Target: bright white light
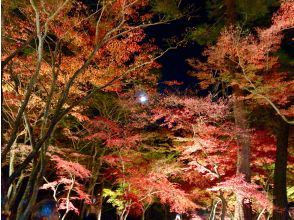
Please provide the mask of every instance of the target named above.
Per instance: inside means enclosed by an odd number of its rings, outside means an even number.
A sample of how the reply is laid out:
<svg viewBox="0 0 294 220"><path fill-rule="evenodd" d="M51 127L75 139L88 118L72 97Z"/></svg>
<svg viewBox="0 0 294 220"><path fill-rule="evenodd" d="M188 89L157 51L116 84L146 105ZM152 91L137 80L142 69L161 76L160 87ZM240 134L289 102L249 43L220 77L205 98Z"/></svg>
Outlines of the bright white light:
<svg viewBox="0 0 294 220"><path fill-rule="evenodd" d="M147 102L148 98L146 95L142 95L139 97L139 101L144 104L145 103Z"/></svg>

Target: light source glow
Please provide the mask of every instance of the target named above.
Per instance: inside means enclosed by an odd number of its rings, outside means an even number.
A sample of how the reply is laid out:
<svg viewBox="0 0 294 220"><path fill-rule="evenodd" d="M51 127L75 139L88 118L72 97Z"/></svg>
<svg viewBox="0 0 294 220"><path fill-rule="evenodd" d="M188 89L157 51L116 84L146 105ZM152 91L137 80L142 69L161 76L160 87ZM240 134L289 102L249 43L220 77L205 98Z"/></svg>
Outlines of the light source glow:
<svg viewBox="0 0 294 220"><path fill-rule="evenodd" d="M146 103L148 99L149 98L145 95L141 95L139 98L139 101L142 103Z"/></svg>
<svg viewBox="0 0 294 220"><path fill-rule="evenodd" d="M138 102L142 104L146 104L148 101L148 96L146 92L142 91L136 94L137 100Z"/></svg>

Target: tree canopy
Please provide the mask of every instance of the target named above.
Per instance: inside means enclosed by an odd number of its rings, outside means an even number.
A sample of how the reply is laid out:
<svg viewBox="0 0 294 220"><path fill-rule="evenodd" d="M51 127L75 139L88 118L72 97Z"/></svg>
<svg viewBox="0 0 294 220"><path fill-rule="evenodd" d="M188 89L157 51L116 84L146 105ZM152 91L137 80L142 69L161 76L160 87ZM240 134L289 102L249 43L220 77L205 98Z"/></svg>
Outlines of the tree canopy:
<svg viewBox="0 0 294 220"><path fill-rule="evenodd" d="M276 1L219 0L215 1L147 0L41 0L11 1L3 0L2 5L2 55L1 59L2 89L1 173L2 185L2 218L19 220L32 219L39 214L66 219L84 219L94 215L96 219L211 219L234 219L238 220L294 218L287 210L288 202L294 201L293 185L294 179L293 135L294 113L293 101L294 87L291 52L285 45L293 42L294 14L294 0ZM162 58L173 52L195 45L203 54L186 60L191 69L187 74L195 79L197 91L177 80L163 81L163 67L178 60L169 59L167 64ZM185 22L186 26L174 31L173 37L164 32L166 27L175 29Z"/></svg>

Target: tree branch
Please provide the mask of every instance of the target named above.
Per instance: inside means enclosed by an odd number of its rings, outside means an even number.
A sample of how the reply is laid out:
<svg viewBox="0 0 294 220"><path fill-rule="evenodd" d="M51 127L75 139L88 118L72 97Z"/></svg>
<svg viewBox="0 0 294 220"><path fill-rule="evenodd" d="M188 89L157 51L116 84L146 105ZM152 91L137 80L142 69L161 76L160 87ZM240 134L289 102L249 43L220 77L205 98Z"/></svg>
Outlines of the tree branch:
<svg viewBox="0 0 294 220"><path fill-rule="evenodd" d="M35 149L31 152L23 162L13 174L9 177L8 182L9 185L13 182L16 177L20 174L22 170L26 168L27 166L36 155L39 150L47 139L50 138L53 131L58 122L68 113L76 106L87 100L92 97L95 93L96 92L100 91L107 87L111 85L119 79L120 79L125 76L129 73L139 68L149 64L153 62L157 59L161 57L167 52L172 49L178 48L176 47L172 47L167 49L159 55L154 58L151 60L143 63L130 69L121 75L117 77L116 77L104 85L100 87L95 88L94 90L84 97L76 101L72 104L66 109L60 113L59 111L61 110L61 106L59 106L59 110L58 112L56 108L55 114L54 114L48 129L45 135L38 141L37 141Z"/></svg>

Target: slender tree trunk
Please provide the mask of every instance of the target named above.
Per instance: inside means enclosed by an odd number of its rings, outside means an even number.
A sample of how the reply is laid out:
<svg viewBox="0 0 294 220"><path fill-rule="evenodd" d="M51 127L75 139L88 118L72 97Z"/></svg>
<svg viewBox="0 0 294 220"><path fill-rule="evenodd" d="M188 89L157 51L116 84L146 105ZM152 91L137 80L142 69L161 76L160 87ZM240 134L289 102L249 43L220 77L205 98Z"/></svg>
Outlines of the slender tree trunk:
<svg viewBox="0 0 294 220"><path fill-rule="evenodd" d="M25 208L24 212L22 214L20 219L23 220L28 219L31 213L36 202L39 189L39 183L42 176L42 170L39 170L37 176L37 177L34 183L32 190L31 196L30 196L28 205Z"/></svg>
<svg viewBox="0 0 294 220"><path fill-rule="evenodd" d="M128 215L129 213L129 209L125 214L123 220L127 220Z"/></svg>
<svg viewBox="0 0 294 220"><path fill-rule="evenodd" d="M283 121L281 121L280 125L277 132L277 147L275 164L274 177L273 203L274 207L273 214L273 220L286 220L287 218L287 210L286 212L287 204L287 195L286 182L287 160L287 151L289 135L289 126L291 126Z"/></svg>
<svg viewBox="0 0 294 220"><path fill-rule="evenodd" d="M15 149L18 148L17 139L16 140L14 144L13 144L10 152L10 156L9 161L10 159L9 166L9 176L14 172L14 168L15 156ZM9 203L9 201L13 192L14 188L15 188L15 184L11 184L13 185L10 185L8 190L7 197L7 203Z"/></svg>
<svg viewBox="0 0 294 220"><path fill-rule="evenodd" d="M221 220L225 220L227 211L227 203L223 195L223 192L220 193L220 198L222 202L221 218Z"/></svg>
<svg viewBox="0 0 294 220"><path fill-rule="evenodd" d="M125 208L119 216L119 220L124 220L125 218L125 213L126 211Z"/></svg>
<svg viewBox="0 0 294 220"><path fill-rule="evenodd" d="M242 91L239 87L235 87L234 92L236 99L234 102L233 108L237 135L236 135L238 146L239 146L237 154L237 169L236 173L244 175L245 181L250 182L251 175L250 170L250 135L248 129L249 128L247 120L247 116L244 104L244 101L239 99L242 95ZM236 196L235 215L235 220L248 220L252 219L252 211L251 204L244 201L247 199L242 196L237 194Z"/></svg>
<svg viewBox="0 0 294 220"><path fill-rule="evenodd" d="M22 173L19 178L16 184L15 188L11 197L9 200L9 204L8 205L7 210L12 210L12 207L16 205L15 202L16 204L17 195L19 195L21 190L21 186L22 186L25 175ZM6 219L9 220L9 218Z"/></svg>
<svg viewBox="0 0 294 220"><path fill-rule="evenodd" d="M147 206L143 206L142 211L142 213L141 220L145 220L145 215L150 206L150 204L145 205Z"/></svg>
<svg viewBox="0 0 294 220"><path fill-rule="evenodd" d="M30 198L33 192L35 184L35 180L37 177L39 172L38 171L40 168L40 161L41 160L37 159L33 162L33 167L27 184L25 192L24 192L17 209L16 218L18 220L22 220L24 219L23 216L24 211L29 204Z"/></svg>
<svg viewBox="0 0 294 220"><path fill-rule="evenodd" d="M19 181L22 181L20 178L17 182L10 185L7 191L7 193L3 198L2 196L3 202L2 211L5 213L10 213L11 209L12 209L11 202L15 197L15 194L17 190L17 186L19 185ZM9 177L14 171L15 153L15 149L18 148L17 139L16 139L14 144L13 144L10 152L9 165ZM10 219L10 216L8 216L7 219Z"/></svg>
<svg viewBox="0 0 294 220"><path fill-rule="evenodd" d="M101 186L98 193L96 193L95 188L96 185L99 178L101 166L102 166L102 161L100 158L97 162L97 157L98 152L96 147L95 145L93 152L93 156L92 161L90 161L88 166L91 167L92 177L88 188L87 193L93 197L98 194L97 200L98 202L98 208L94 211L97 216L97 219L100 220L101 218L102 213L103 199L102 194L104 186L104 179L100 180L101 184ZM81 210L80 220L84 219L84 216L89 213L87 213L87 208L86 204L83 204ZM105 151L106 150L103 150L102 154L98 156L101 157L104 155Z"/></svg>
<svg viewBox="0 0 294 220"><path fill-rule="evenodd" d="M103 181L99 190L98 198L96 199L98 199L97 210L96 215L97 213L97 220L101 220L102 213L103 199L103 194L102 196L104 186Z"/></svg>
<svg viewBox="0 0 294 220"><path fill-rule="evenodd" d="M220 201L219 199L218 201L214 201L212 205L211 211L210 215L209 220L215 220L216 214L216 210L218 205Z"/></svg>
<svg viewBox="0 0 294 220"><path fill-rule="evenodd" d="M39 156L36 160L36 166L34 166L30 176L30 178L27 186L28 190L23 196L22 199L23 202L26 202L27 205L23 206L21 202L19 206L18 207L17 219L24 220L28 219L36 202L39 190L39 185L41 181L41 179L44 174L46 162L46 158L45 158L48 147L50 142L50 138L47 142L45 142L39 152ZM54 133L56 131L53 131L53 135Z"/></svg>

